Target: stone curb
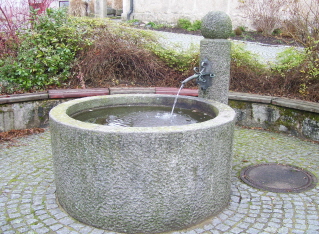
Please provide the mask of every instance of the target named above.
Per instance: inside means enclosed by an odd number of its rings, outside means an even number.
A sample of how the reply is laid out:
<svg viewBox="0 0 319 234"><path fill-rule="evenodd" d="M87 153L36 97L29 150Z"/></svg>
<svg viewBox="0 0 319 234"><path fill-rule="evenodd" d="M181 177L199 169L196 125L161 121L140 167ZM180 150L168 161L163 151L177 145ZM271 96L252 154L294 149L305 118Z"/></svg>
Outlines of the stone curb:
<svg viewBox="0 0 319 234"><path fill-rule="evenodd" d="M108 88L97 88L95 89L74 89L56 90L49 90L48 93L50 99L73 98L77 98L91 96L105 95L109 95L110 92Z"/></svg>
<svg viewBox="0 0 319 234"><path fill-rule="evenodd" d="M4 95L0 96L0 104L15 103L20 102L31 101L48 99L49 97L48 92L42 92L40 93L32 93L22 94L8 95Z"/></svg>
<svg viewBox="0 0 319 234"><path fill-rule="evenodd" d="M109 88L110 93L109 93L110 95L121 94L152 94L156 93L155 87L146 88L140 87L115 87L113 88Z"/></svg>
<svg viewBox="0 0 319 234"><path fill-rule="evenodd" d="M78 98L92 96L103 95L126 94L139 94L143 93L148 94L167 94L176 95L179 89L170 87L113 87L109 88L104 88L82 89L70 89L50 90L46 92L36 93L21 94L11 95L6 95L0 96L0 104L14 103L39 100L50 99ZM229 92L229 100L235 100L268 104L272 104L277 106L291 108L304 111L319 113L319 103L285 98L280 98L276 97L245 93L235 92ZM183 89L179 95L192 96L198 96L198 89Z"/></svg>
<svg viewBox="0 0 319 234"><path fill-rule="evenodd" d="M252 102L256 102L260 103L271 104L273 98L270 96L265 96L253 94L246 93L234 92L229 92L229 94L228 98L231 100L247 101Z"/></svg>
<svg viewBox="0 0 319 234"><path fill-rule="evenodd" d="M284 98L273 98L272 100L272 104L279 106L286 107L294 109L302 110L317 113L319 113L319 103L310 102L299 100Z"/></svg>
<svg viewBox="0 0 319 234"><path fill-rule="evenodd" d="M177 94L179 89L178 88L162 87L156 87L156 92L154 93L159 94L175 95ZM196 89L182 89L180 93L180 95L189 96L198 96L198 90Z"/></svg>

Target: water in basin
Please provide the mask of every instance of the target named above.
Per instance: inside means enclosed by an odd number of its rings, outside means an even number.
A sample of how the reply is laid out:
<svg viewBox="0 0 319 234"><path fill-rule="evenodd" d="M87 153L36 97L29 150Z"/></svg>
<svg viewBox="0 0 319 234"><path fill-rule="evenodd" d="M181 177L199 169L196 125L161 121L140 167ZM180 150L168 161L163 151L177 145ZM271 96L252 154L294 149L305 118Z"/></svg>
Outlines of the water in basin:
<svg viewBox="0 0 319 234"><path fill-rule="evenodd" d="M74 118L81 121L98 124L110 126L133 127L151 127L170 126L183 125L197 123L209 120L213 118L213 116L207 114L199 111L180 108L176 108L173 114L171 114L171 107L157 106L114 106L116 107L111 107L94 109L90 109L84 112L77 113L71 116Z"/></svg>

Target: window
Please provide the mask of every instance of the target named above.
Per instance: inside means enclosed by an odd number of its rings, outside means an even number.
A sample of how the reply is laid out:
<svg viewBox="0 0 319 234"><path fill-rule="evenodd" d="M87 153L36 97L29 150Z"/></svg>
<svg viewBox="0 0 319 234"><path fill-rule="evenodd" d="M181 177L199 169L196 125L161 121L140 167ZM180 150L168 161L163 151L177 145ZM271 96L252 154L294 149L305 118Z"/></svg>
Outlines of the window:
<svg viewBox="0 0 319 234"><path fill-rule="evenodd" d="M69 1L59 1L59 5L60 9L62 7L68 7L69 5Z"/></svg>

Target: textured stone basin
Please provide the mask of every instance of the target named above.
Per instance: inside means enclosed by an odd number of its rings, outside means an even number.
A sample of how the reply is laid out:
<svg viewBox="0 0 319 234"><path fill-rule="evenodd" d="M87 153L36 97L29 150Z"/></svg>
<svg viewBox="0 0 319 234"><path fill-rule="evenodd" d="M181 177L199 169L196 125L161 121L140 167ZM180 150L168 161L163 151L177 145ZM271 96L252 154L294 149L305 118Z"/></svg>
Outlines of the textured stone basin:
<svg viewBox="0 0 319 234"><path fill-rule="evenodd" d="M235 113L228 105L193 97L180 97L176 106L216 114L215 118L208 121L193 124L169 127L116 127L93 124L76 120L70 117L73 113L91 108L121 105L163 105L172 106L176 96L166 95L111 95L78 99L63 103L52 109L50 113L50 126L52 138L52 146L57 199L64 210L72 217L86 224L112 231L130 233L156 233L182 229L196 224L218 213L227 206L230 198L230 177Z"/></svg>

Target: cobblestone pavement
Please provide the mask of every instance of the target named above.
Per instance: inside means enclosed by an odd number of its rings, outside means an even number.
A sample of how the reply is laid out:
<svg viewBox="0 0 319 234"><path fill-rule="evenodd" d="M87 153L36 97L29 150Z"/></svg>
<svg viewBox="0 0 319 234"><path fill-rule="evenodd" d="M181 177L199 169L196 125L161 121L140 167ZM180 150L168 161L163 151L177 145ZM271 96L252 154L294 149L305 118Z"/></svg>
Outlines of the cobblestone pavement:
<svg viewBox="0 0 319 234"><path fill-rule="evenodd" d="M253 164L271 162L286 163L305 168L319 177L319 145L285 135L262 131L237 128L235 134L231 200L229 206L218 215L190 229L173 232L174 234L219 233L300 233L315 234L319 233L319 186L302 193L276 193L258 190L247 185L238 178L240 170L246 166ZM9 143L0 143L0 233L8 234L13 233L78 233L82 234L89 233L115 233L94 228L81 223L73 219L63 212L56 203L54 179L52 168L52 164L50 140L50 132L48 130L41 134L22 138L16 141L13 146L8 147Z"/></svg>
<svg viewBox="0 0 319 234"><path fill-rule="evenodd" d="M275 61L277 54L290 47L283 45L268 45L254 42L242 41L232 41L238 44L243 44L247 50L252 52L258 55L260 60L261 61L266 63ZM204 37L202 36L184 34L180 34L167 32L163 32L157 31L157 33L162 36L159 42L168 46L173 46L182 49L186 49L190 47L190 45L199 46L200 42Z"/></svg>

